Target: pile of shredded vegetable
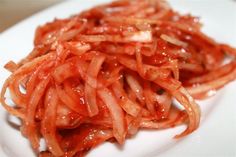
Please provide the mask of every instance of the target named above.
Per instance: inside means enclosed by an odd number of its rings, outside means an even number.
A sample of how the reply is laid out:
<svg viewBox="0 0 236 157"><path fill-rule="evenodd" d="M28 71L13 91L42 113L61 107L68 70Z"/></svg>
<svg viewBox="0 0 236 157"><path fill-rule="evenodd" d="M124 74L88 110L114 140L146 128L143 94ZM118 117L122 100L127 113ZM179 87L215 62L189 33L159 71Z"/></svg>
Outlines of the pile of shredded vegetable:
<svg viewBox="0 0 236 157"><path fill-rule="evenodd" d="M188 127L174 138L179 138L189 134L198 128L200 119L200 110L194 99L202 99L210 96L223 86L236 78L236 49L224 44L219 44L201 32L201 24L198 18L188 15L181 15L171 9L167 2L160 0L120 0L107 4L98 6L66 19L58 19L37 28L32 52L18 63L11 61L6 64L5 68L12 72L3 86L1 93L1 103L9 113L20 118L22 122L21 127L22 134L28 138L32 146L40 157L76 157L83 156L92 148L106 141L117 142L122 145L126 139L132 137L141 129L153 129L158 130L173 127L184 123ZM6 102L5 93L10 92L14 106ZM40 144L40 139L44 139L46 144L46 150L39 150ZM176 106L172 100L177 100L181 106ZM227 57L228 63L224 62Z"/></svg>

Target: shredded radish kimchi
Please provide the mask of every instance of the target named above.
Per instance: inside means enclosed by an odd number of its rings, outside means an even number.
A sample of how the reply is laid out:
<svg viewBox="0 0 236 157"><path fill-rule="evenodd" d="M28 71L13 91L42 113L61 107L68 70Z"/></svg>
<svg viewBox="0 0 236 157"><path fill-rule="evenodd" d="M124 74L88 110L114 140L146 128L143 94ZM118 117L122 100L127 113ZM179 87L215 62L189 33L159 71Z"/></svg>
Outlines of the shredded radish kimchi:
<svg viewBox="0 0 236 157"><path fill-rule="evenodd" d="M4 67L12 73L6 80L1 91L1 103L9 113L21 119L21 132L30 142L33 148L39 157L77 157L84 156L89 150L106 141L116 142L122 145L126 139L132 137L141 129L152 129L157 130L169 128L184 124L186 129L174 137L180 138L189 134L198 128L200 119L200 108L194 99L203 99L209 97L219 89L236 78L236 50L228 45L218 43L201 32L201 24L198 18L190 15L182 15L171 9L167 2L160 0L119 0L108 4L97 6L65 19L55 19L54 21L38 27L35 34L34 47L30 54L17 63L10 61ZM14 105L8 104L4 94L9 91ZM39 150L41 138L47 144L44 150ZM173 100L178 101L180 105L173 104Z"/></svg>

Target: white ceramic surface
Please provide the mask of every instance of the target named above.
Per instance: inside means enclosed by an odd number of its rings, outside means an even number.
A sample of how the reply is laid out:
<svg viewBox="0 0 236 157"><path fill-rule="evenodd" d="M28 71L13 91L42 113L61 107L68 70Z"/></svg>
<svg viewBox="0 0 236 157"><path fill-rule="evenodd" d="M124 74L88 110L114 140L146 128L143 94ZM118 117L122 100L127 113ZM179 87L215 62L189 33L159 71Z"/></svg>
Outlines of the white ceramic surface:
<svg viewBox="0 0 236 157"><path fill-rule="evenodd" d="M236 81L229 84L214 97L203 102L199 102L202 112L201 124L198 130L192 134L180 140L174 140L172 137L183 130L185 126L159 131L142 131L135 137L126 141L125 145L121 148L113 144L109 143L103 144L89 153L88 157L150 157L174 157L178 156L185 157L203 157L207 156L222 157L231 157L236 156L236 98L235 94L236 90ZM56 17L59 18L67 17L72 14L79 12L96 4L110 1L108 0L69 0L35 15L21 22L0 35L0 88L9 73L1 67L9 60L17 61L24 56L29 53L32 48L33 37L35 28L39 25L52 20ZM201 20L204 24L203 31L214 38L218 41L224 42L236 47L236 3L232 0L169 0L174 9L184 13L190 13L201 17ZM0 105L0 157L34 157L35 155L31 149L26 139L21 135L19 131L10 125L7 121L8 117L4 109Z"/></svg>

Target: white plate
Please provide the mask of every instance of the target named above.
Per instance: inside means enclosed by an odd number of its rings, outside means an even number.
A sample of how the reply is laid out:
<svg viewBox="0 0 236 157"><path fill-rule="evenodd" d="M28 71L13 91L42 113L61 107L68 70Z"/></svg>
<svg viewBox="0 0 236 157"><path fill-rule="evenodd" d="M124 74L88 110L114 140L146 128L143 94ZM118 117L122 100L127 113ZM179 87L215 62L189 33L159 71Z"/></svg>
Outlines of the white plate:
<svg viewBox="0 0 236 157"><path fill-rule="evenodd" d="M180 156L184 157L188 157L192 156L197 157L204 156L225 157L236 156L236 98L235 96L236 82L233 82L220 91L215 97L200 103L202 114L201 125L197 131L181 140L177 141L171 138L176 134L184 130L184 126L171 129L159 131L141 131L136 137L128 140L122 149L113 144L108 143L104 144L93 150L87 155L90 157L111 157L117 157L121 156L126 157L149 157L153 156L164 157ZM2 67L7 61L12 60L17 61L24 56L29 53L32 48L33 37L35 28L40 24L53 20L54 17L63 18L99 3L106 2L110 0L70 0L39 13L18 24L0 35L0 86L2 86L3 82L9 74ZM231 0L170 0L171 5L177 10L184 13L190 12L194 15L200 16L204 26L203 31L219 41L224 42L236 47L236 3ZM0 106L0 157L34 157L35 155L31 149L26 139L21 136L20 132L9 125L6 112Z"/></svg>

